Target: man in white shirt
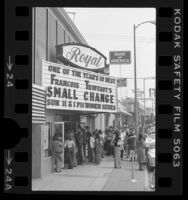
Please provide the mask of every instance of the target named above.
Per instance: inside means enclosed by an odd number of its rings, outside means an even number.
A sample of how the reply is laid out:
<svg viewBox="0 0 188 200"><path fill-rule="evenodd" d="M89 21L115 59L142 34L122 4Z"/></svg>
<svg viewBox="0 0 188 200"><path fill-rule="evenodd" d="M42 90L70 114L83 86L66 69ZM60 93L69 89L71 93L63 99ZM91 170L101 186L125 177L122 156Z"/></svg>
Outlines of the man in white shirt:
<svg viewBox="0 0 188 200"><path fill-rule="evenodd" d="M92 163L95 163L95 154L94 150L95 146L95 140L93 135L91 132L90 141L91 155L91 159Z"/></svg>

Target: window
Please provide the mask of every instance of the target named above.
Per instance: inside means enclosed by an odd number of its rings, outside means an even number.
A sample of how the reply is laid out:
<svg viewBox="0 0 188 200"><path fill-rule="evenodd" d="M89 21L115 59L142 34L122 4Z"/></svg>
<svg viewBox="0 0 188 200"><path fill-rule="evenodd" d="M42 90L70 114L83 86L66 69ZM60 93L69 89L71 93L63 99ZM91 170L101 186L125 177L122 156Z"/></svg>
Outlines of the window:
<svg viewBox="0 0 188 200"><path fill-rule="evenodd" d="M48 157L52 155L52 124L49 122L47 122L44 126L44 145L45 157Z"/></svg>

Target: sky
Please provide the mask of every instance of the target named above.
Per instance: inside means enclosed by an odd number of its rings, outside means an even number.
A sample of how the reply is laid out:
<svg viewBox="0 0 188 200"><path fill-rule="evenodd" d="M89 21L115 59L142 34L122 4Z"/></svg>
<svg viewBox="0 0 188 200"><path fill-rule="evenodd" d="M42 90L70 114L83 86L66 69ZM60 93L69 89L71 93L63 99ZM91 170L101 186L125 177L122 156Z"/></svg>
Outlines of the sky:
<svg viewBox="0 0 188 200"><path fill-rule="evenodd" d="M75 12L74 18L74 22L77 27L88 43L88 45L95 48L107 57L107 62L109 65L109 51L131 51L131 64L121 65L110 65L110 75L117 77L132 78L127 80L127 87L119 89L118 98L134 97L134 93L132 91L134 88L134 54L133 25L137 25L143 22L148 21L156 21L156 8L63 8L68 12ZM146 23L139 26L136 30L136 53L137 75L138 78L155 77L156 71L156 26L150 23ZM145 84L146 98L150 97L149 96L149 88L155 88L155 79L146 79ZM143 79L139 79L137 82L137 88L142 91L143 89ZM151 102L149 99L146 103L146 106L151 106ZM73 19L73 15L69 13L69 17Z"/></svg>

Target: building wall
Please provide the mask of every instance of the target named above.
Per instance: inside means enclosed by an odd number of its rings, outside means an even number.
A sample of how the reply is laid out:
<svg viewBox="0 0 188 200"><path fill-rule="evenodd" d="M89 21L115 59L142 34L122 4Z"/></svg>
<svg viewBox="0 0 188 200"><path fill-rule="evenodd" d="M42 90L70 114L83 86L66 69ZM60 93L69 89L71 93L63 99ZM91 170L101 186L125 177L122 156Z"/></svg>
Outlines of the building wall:
<svg viewBox="0 0 188 200"><path fill-rule="evenodd" d="M41 169L42 164L41 163L43 159L42 158L41 151L42 153L41 145L42 147L41 142L42 142L41 135L41 126L43 125L32 125L32 146L33 144L32 149L32 177L35 178L41 178L42 174L42 167Z"/></svg>
<svg viewBox="0 0 188 200"><path fill-rule="evenodd" d="M32 72L32 83L39 85L42 85L42 59L53 62L57 62L55 56L56 51L55 46L61 44L72 42L80 42L78 38L64 22L63 19L63 11L61 17L61 12L55 8L38 8L33 8L33 32L32 36L33 44L33 53L32 57L33 61ZM32 178L40 178L52 172L53 165L53 161L51 156L45 158L44 143L44 125L33 125L32 128ZM55 110L46 110L46 121L52 123L52 135L54 134L54 130ZM79 115L75 115L71 117L74 122L78 121Z"/></svg>
<svg viewBox="0 0 188 200"><path fill-rule="evenodd" d="M32 83L39 85L42 85L42 59L48 61L53 62L57 62L55 57L56 51L55 46L61 44L73 42L87 44L77 29L74 25L65 15L61 9L55 8L41 8L33 8L33 32L32 36L33 44L33 53L32 57L33 61L32 72ZM32 160L33 158L32 167L32 177L36 178L40 178L52 172L53 166L53 161L51 156L45 158L44 143L44 125L32 125ZM90 128L90 132L97 128L98 129L105 130L105 114L99 114L97 118L91 117L87 117L87 124ZM61 111L53 110L46 110L46 122L52 122L52 135L54 134L55 130L54 124L55 120L55 116L57 112L62 114L66 114L67 112L62 110ZM80 114L75 112L75 113L70 114L71 118L69 119L73 122L80 122Z"/></svg>
<svg viewBox="0 0 188 200"><path fill-rule="evenodd" d="M33 70L33 83L40 85L42 84L42 59L53 62L56 62L55 55L56 49L55 51L55 46L61 44L72 42L79 42L74 35L63 22L58 13L57 10L50 8L34 8L33 11L33 44L33 55L34 53L33 60L33 65L34 63Z"/></svg>
<svg viewBox="0 0 188 200"><path fill-rule="evenodd" d="M108 126L113 126L113 125L115 121L115 114L110 114L108 124Z"/></svg>
<svg viewBox="0 0 188 200"><path fill-rule="evenodd" d="M32 177L35 178L41 178L52 172L53 165L52 164L52 158L51 156L47 157L45 157L44 144L44 125L34 124L32 126L32 142L33 146L32 151Z"/></svg>

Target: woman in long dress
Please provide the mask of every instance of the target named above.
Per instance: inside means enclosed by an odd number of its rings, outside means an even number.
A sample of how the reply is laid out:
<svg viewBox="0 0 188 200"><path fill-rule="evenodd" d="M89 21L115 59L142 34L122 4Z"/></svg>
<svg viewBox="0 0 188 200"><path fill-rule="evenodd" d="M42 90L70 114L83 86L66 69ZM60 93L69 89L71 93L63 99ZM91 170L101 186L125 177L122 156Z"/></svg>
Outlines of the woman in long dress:
<svg viewBox="0 0 188 200"><path fill-rule="evenodd" d="M121 168L120 152L120 148L121 140L120 133L117 131L115 131L115 137L113 141L114 147L114 168Z"/></svg>
<svg viewBox="0 0 188 200"><path fill-rule="evenodd" d="M137 160L139 164L139 170L143 171L141 170L143 170L142 166L145 161L144 145L143 135L144 134L139 134L137 142Z"/></svg>
<svg viewBox="0 0 188 200"><path fill-rule="evenodd" d="M74 133L72 130L72 138L75 145L74 146L73 162L73 167L77 167L77 160L76 155L78 151L75 140Z"/></svg>

